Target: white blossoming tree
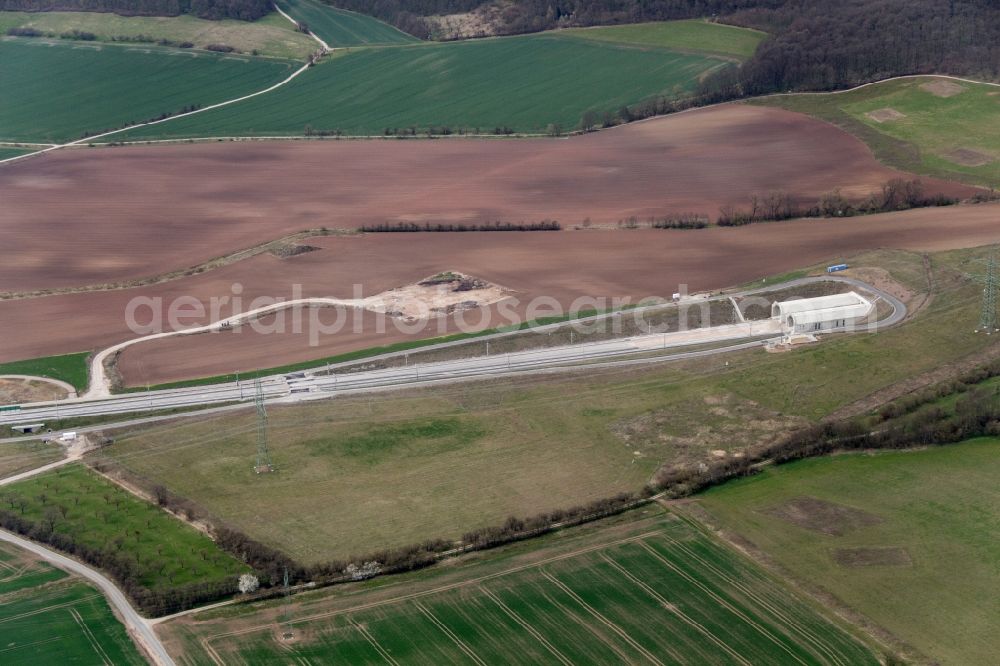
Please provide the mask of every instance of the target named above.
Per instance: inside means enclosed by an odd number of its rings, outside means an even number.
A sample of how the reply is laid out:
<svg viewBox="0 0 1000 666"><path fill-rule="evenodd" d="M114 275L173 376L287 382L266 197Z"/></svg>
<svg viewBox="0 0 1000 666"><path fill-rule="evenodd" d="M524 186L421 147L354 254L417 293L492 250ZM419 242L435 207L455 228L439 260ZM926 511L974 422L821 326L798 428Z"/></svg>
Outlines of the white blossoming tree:
<svg viewBox="0 0 1000 666"><path fill-rule="evenodd" d="M344 573L354 580L362 580L376 576L381 572L381 566L379 562L375 561L369 561L360 566L352 563L345 568Z"/></svg>
<svg viewBox="0 0 1000 666"><path fill-rule="evenodd" d="M256 591L259 587L259 581L257 577L249 573L245 573L240 576L238 582L238 589L240 593L247 594Z"/></svg>

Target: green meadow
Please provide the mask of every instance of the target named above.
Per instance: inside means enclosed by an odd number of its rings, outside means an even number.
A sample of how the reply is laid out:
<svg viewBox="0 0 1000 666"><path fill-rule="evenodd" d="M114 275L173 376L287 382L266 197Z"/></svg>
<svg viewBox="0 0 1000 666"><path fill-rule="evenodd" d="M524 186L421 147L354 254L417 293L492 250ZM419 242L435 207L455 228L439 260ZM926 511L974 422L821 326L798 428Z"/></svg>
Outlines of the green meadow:
<svg viewBox="0 0 1000 666"><path fill-rule="evenodd" d="M277 0L276 4L280 9L300 23L305 23L311 31L333 48L381 44L399 44L417 42L416 38L372 17L348 11L337 9L317 0Z"/></svg>
<svg viewBox="0 0 1000 666"><path fill-rule="evenodd" d="M681 21L657 22L566 30L560 34L572 35L580 38L606 42L717 54L742 59L750 57L767 34L759 31L700 20L683 20Z"/></svg>
<svg viewBox="0 0 1000 666"><path fill-rule="evenodd" d="M431 127L489 133L502 126L518 132L541 133L553 124L569 130L579 127L583 113L617 112L620 108L655 96L682 97L693 92L699 76L730 63L713 57L655 49L634 48L548 33L521 37L360 49L335 54L276 92L204 114L127 132L126 139L161 138L224 135L302 135L308 126L317 131L340 131L353 135L381 135L387 129L422 130Z"/></svg>
<svg viewBox="0 0 1000 666"><path fill-rule="evenodd" d="M64 142L177 112L191 105L204 106L260 90L285 78L301 65L292 61L137 45L125 45L30 38L2 38L0 42L0 76L6 92L0 99L0 141Z"/></svg>
<svg viewBox="0 0 1000 666"><path fill-rule="evenodd" d="M966 664L991 662L1000 649L994 619L1000 615L1000 596L987 592L1000 588L1000 496L994 490L1000 481L1000 439L983 439L915 451L850 454L806 460L766 470L758 476L728 483L701 495L699 503L720 526L745 538L794 575L814 583L938 663ZM807 509L804 516L782 512L782 508L794 502Z"/></svg>
<svg viewBox="0 0 1000 666"><path fill-rule="evenodd" d="M960 180L973 184L1000 188L1000 86L966 82L934 77L918 77L889 81L842 93L787 95L760 99L753 103L777 106L812 115L835 124L856 135L868 144L879 159L895 167L933 176Z"/></svg>

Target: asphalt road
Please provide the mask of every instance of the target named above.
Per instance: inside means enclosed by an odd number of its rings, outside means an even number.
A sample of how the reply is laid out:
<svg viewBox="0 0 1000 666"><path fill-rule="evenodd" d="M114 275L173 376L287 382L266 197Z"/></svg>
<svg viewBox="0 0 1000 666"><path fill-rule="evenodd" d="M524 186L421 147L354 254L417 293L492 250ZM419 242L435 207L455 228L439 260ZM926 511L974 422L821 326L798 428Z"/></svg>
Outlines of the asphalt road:
<svg viewBox="0 0 1000 666"><path fill-rule="evenodd" d="M81 563L33 542L6 531L0 529L0 540L31 552L62 569L79 575L97 586L104 594L112 606L116 609L123 620L130 634L142 645L146 652L158 666L173 666L174 662L147 621L138 614L121 591L115 586L113 582L97 571Z"/></svg>
<svg viewBox="0 0 1000 666"><path fill-rule="evenodd" d="M571 368L588 368L612 365L629 365L697 357L756 347L776 337L776 322L749 322L692 331L650 335L492 356L487 356L346 374L320 375L312 374L327 369L325 365L310 372L271 376L262 380L263 393L270 400L282 402L325 398L336 394L448 381L460 381L496 375L506 375ZM0 412L4 423L28 422L54 417L101 415L253 399L253 386L236 382L209 386L156 391L143 394L129 394L98 400L81 399L31 405L17 412ZM130 633L159 666L173 666L173 662L149 622L140 616L113 582L97 571L81 563L1 529L0 539L30 551L59 567L82 576L99 587L122 618ZM906 307L901 301L862 282L848 278L837 278L875 294L892 305L893 314L878 323L877 330L897 324L906 316ZM726 341L735 341L722 347L675 353L667 357L627 358L634 355L664 349ZM816 281L811 277L752 292L761 293ZM592 319L616 315L610 314L587 318ZM381 357L399 357L400 352Z"/></svg>
<svg viewBox="0 0 1000 666"><path fill-rule="evenodd" d="M261 379L261 391L266 401L292 402L379 389L390 389L435 382L467 380L576 366L580 364L612 361L637 355L695 345L761 338L749 344L760 345L780 334L775 321L760 321L679 332L661 333L497 355L409 365L385 369L322 375L317 373L358 365L357 361L318 367L307 371L269 376ZM200 386L131 393L91 399L84 398L20 405L19 409L0 411L0 424L24 424L56 419L103 416L250 401L255 398L252 380ZM750 291L724 295L718 298L759 294L824 280L836 279L873 293L893 306L893 314L878 323L877 330L896 324L906 315L905 305L894 297L858 280L840 277L836 278L804 278ZM364 359L368 362L404 357L410 352L397 352ZM636 361L649 363L692 356L684 353L659 358L653 357ZM469 343L465 340L420 348L424 352ZM696 353L700 355L720 353L748 345L738 344ZM608 313L580 319L577 323L634 313ZM477 342L518 334L519 330L478 337ZM560 323L534 329L541 332L567 325Z"/></svg>

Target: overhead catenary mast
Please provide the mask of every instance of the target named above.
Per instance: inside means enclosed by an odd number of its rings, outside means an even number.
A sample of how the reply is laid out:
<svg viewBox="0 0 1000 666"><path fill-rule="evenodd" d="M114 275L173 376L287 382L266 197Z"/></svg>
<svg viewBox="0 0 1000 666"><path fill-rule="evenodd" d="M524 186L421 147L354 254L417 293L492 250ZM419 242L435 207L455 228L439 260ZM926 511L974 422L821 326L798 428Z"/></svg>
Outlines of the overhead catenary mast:
<svg viewBox="0 0 1000 666"><path fill-rule="evenodd" d="M990 334L1000 331L1000 322L997 318L998 279L1000 279L998 272L997 249L994 245L988 258L983 261L986 267L985 274L970 275L971 278L983 284L982 304L979 324L976 331Z"/></svg>
<svg viewBox="0 0 1000 666"><path fill-rule="evenodd" d="M254 470L257 474L271 472L273 468L270 457L267 444L267 415L264 400L262 387L260 379L256 378L254 381L255 397L255 402L257 417L257 443L258 441L256 464Z"/></svg>

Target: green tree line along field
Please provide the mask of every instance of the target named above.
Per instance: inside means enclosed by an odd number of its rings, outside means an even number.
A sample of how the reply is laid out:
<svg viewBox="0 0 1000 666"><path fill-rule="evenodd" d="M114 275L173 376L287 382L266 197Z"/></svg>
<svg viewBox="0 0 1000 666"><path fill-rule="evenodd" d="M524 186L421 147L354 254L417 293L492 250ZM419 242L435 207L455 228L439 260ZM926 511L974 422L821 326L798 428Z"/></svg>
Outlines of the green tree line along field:
<svg viewBox="0 0 1000 666"><path fill-rule="evenodd" d="M251 536L308 564L419 542L428 538L457 538L468 530L501 523L508 515L526 516L641 488L662 468L708 461L714 449L737 453L794 427L814 421L881 388L984 349L992 340L972 333L979 314L979 289L962 277L975 253L958 252L931 256L936 281L935 296L927 308L908 324L873 335L834 336L818 345L786 354L741 353L715 359L645 369L529 380L507 380L425 391L421 394L394 393L375 400L363 396L270 410L271 454L279 472L266 477L252 475L255 423L252 413L236 413L164 427L157 425L118 439L104 454L141 476L163 485ZM881 252L850 259L855 266L881 266L915 293L926 291L927 280L919 254ZM352 507L348 512L330 511L330 506ZM747 428L747 421L770 426Z"/></svg>
<svg viewBox="0 0 1000 666"><path fill-rule="evenodd" d="M338 9L316 0L276 0L277 6L295 20L308 26L309 30L321 38L332 48L380 44L399 44L417 42L417 39L385 23L366 15Z"/></svg>
<svg viewBox="0 0 1000 666"><path fill-rule="evenodd" d="M61 142L159 117L165 113L176 113L191 105L204 106L254 92L280 81L301 65L296 62L139 45L113 45L37 39L0 39L0 77L6 90L17 90L17 95L6 94L0 102L0 140Z"/></svg>
<svg viewBox="0 0 1000 666"><path fill-rule="evenodd" d="M520 132L544 133L551 123L568 130L579 127L584 112L614 112L623 106L659 95L680 97L692 91L700 74L729 64L713 57L627 47L547 34L503 39L396 47L373 47L333 56L275 92L227 108L149 128L139 128L124 135L125 140L136 139L223 135L302 135L307 125L318 131L340 130L354 135L381 135L387 129L445 127L490 133L499 126Z"/></svg>
<svg viewBox="0 0 1000 666"><path fill-rule="evenodd" d="M146 663L111 610L102 594L92 587L43 562L31 559L27 554L3 543L0 547L0 593L4 601L0 605L0 633L3 637L0 654L3 663L12 666L29 666L46 663L92 663L141 665Z"/></svg>
<svg viewBox="0 0 1000 666"><path fill-rule="evenodd" d="M1000 557L995 546L1000 536L1000 499L994 491L1000 481L1000 440L985 438L962 443L916 451L847 454L806 460L767 470L758 476L725 484L704 494L699 501L715 523L746 538L798 578L812 581L939 663L987 663L997 655L1000 645L993 621L1000 613L1000 596L983 592L1000 587ZM792 506L799 508L795 515L784 510Z"/></svg>
<svg viewBox="0 0 1000 666"><path fill-rule="evenodd" d="M228 19L208 20L186 15L168 17L154 16L123 16L107 13L81 12L0 12L0 35L7 34L8 29L29 28L57 37L79 31L92 43L116 41L129 42L138 47L154 44L162 40L176 44L188 43L199 50L211 45L226 45L244 53L254 52L275 57L305 59L318 45L309 36L297 31L292 23L275 12L253 22Z"/></svg>
<svg viewBox="0 0 1000 666"><path fill-rule="evenodd" d="M332 597L307 594L282 611L275 603L252 616L229 609L207 615L204 621L163 627L192 663L206 659L206 644L226 663L265 664L279 658L325 663L498 663L512 660L528 663L730 663L877 664L873 653L849 633L752 564L686 523L654 506L641 517L633 515L592 530L533 545L531 551L515 546L484 561L404 577L390 585L358 586ZM293 640L281 641L278 635L290 631ZM238 638L225 635L232 630L242 631Z"/></svg>
<svg viewBox="0 0 1000 666"><path fill-rule="evenodd" d="M920 77L883 82L845 93L793 95L764 98L755 102L809 114L837 125L859 137L869 145L880 160L901 169L1000 189L1000 118L1000 86L964 82L932 77Z"/></svg>

